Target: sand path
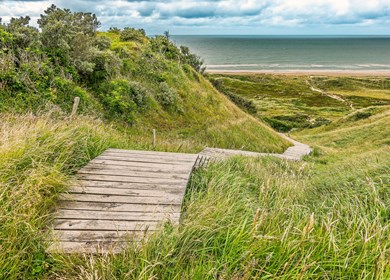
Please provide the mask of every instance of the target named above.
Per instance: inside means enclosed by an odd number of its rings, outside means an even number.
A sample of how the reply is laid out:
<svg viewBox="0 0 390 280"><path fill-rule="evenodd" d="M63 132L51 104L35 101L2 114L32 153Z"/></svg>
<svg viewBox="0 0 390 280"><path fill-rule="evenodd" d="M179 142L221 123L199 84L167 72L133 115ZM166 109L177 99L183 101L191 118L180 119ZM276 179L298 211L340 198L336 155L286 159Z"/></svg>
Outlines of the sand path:
<svg viewBox="0 0 390 280"><path fill-rule="evenodd" d="M349 102L341 97L337 95L331 94L321 89L314 87L314 85L308 80L306 80L306 84L310 87L311 90L315 92L321 93L321 94L333 99L337 100L344 103L347 103L349 107L353 110L353 104L350 102ZM309 77L312 78L312 76Z"/></svg>
<svg viewBox="0 0 390 280"><path fill-rule="evenodd" d="M226 149L214 148L206 148L198 154L209 159L222 159L227 158L233 156L249 156L253 157L264 156L272 156L277 157L283 159L297 161L302 160L303 156L310 154L312 152L312 148L308 145L299 142L293 139L282 133L279 133L282 137L291 142L294 145L290 147L282 154L272 153L261 153L239 150Z"/></svg>

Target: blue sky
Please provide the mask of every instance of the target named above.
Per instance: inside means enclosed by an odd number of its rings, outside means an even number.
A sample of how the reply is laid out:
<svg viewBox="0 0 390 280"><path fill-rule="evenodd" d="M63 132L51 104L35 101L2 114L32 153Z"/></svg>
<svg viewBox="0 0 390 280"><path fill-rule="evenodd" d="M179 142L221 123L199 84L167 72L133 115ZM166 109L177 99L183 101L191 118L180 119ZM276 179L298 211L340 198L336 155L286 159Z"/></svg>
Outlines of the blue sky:
<svg viewBox="0 0 390 280"><path fill-rule="evenodd" d="M86 11L95 13L101 22L103 31L111 26L121 27L130 26L145 29L148 34L162 34L164 30L169 30L171 34L253 34L278 35L313 34L320 35L341 34L390 35L390 0L197 0L165 0L161 1L147 0L142 1L136 0L78 0L61 0L43 1L39 0L19 1L0 0L0 17L6 22L12 17L31 15L33 25L45 8L53 4L63 8L69 8L75 11Z"/></svg>

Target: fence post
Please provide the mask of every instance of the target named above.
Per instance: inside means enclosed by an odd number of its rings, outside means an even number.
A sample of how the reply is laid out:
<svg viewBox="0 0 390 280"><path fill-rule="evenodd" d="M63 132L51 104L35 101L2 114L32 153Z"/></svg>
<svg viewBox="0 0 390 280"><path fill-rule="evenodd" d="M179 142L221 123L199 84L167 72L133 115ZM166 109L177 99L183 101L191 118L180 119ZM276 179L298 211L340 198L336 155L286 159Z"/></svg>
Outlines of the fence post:
<svg viewBox="0 0 390 280"><path fill-rule="evenodd" d="M153 146L155 149L156 145L156 129L153 129Z"/></svg>
<svg viewBox="0 0 390 280"><path fill-rule="evenodd" d="M80 97L75 97L74 100L72 111L70 117L71 120L77 113L77 110L79 105L80 99Z"/></svg>

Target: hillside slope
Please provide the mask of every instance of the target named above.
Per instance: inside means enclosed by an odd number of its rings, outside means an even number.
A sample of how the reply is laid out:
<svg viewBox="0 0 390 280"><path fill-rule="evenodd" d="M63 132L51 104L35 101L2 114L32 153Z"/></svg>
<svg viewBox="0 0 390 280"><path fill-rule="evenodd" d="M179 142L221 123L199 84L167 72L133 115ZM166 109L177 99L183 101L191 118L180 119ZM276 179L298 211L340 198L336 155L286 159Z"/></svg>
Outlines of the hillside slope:
<svg viewBox="0 0 390 280"><path fill-rule="evenodd" d="M140 30L129 29L125 32L117 30L96 35L97 21L93 14L75 13L52 6L40 17L40 31L30 26L28 17L13 19L6 25L0 25L0 243L0 279L20 279L41 278L49 272L54 272L57 260L45 252L49 245L47 231L59 193L66 190L71 183L75 172L109 147L133 149L152 149L168 151L197 152L207 146L269 152L282 152L290 144L264 124L243 112L217 91L210 84L200 73L199 59L184 48L179 49L165 37L149 38ZM70 120L69 116L75 96L81 97L78 115ZM152 129L157 129L157 146L152 146Z"/></svg>
<svg viewBox="0 0 390 280"><path fill-rule="evenodd" d="M176 226L167 225L140 246L130 246L122 253L113 255L78 257L60 257L55 264L57 271L48 274L67 279L90 277L129 279L149 278L170 279L369 279L390 279L390 234L389 221L390 189L389 106L379 106L364 109L350 114L327 126L294 132L294 136L315 147L315 151L300 162L285 161L271 157L248 158L240 157L214 163L194 173L188 188L180 225Z"/></svg>
<svg viewBox="0 0 390 280"><path fill-rule="evenodd" d="M284 132L296 129L312 128L328 124L355 110L373 106L384 106L390 104L390 79L386 77L335 77L300 75L269 75L265 74L235 75L222 75L214 74L209 76L219 90L229 96L233 101L259 119L267 123L275 129Z"/></svg>
<svg viewBox="0 0 390 280"><path fill-rule="evenodd" d="M243 112L217 91L201 74L201 61L186 48L175 46L166 36L147 37L144 31L131 28L113 29L108 32L97 33L98 20L89 14L74 13L51 6L39 20L41 31L29 26L29 18L14 19L7 25L0 25L0 53L1 57L0 72L0 112L13 112L20 113L32 111L36 114L57 110L65 114L69 113L75 96L79 96L81 100L79 112L84 115L88 115L104 119L126 134L139 136L139 142L150 141L151 130L156 128L159 141L157 149L168 149L166 142L178 144L171 149L183 151L200 151L204 146L242 149L266 152L281 152L290 144L261 122Z"/></svg>

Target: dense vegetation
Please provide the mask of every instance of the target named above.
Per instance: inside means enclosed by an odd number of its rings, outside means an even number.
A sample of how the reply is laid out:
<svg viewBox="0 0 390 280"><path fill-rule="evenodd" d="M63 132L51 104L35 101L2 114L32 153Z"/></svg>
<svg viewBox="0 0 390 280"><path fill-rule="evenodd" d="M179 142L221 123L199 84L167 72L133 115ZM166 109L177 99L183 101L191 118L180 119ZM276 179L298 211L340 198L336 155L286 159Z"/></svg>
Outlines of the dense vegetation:
<svg viewBox="0 0 390 280"><path fill-rule="evenodd" d="M178 48L168 41L169 35L147 38L143 30L111 28L109 32L97 32L98 22L93 14L77 13L50 7L39 21L41 31L28 26L28 18L15 19L0 28L1 59L0 90L0 279L9 279L259 279L390 279L390 146L388 79L338 78L327 77L309 78L285 76L212 76L215 84L242 108L283 131L298 127L291 135L314 147L314 153L301 162L288 162L274 158L237 158L213 164L194 173L185 198L181 225L175 226L168 223L137 247L130 245L122 254L74 255L47 254L49 227L58 194L72 182L74 172L108 147L140 149L152 149L149 133L150 128L158 128L158 150L197 152L206 145L262 151L281 151L288 145L271 130L241 111L216 91L201 74L201 61L185 48ZM74 96L81 96L80 115L68 120ZM304 117L288 124L283 118L282 125L273 125L276 116L292 116L305 113ZM311 88L342 96L349 102L334 99ZM316 125L308 125L307 118L315 119Z"/></svg>
<svg viewBox="0 0 390 280"><path fill-rule="evenodd" d="M390 105L390 78L342 77L311 76L263 75L210 75L210 79L217 88L243 109L264 121L277 130L284 132L294 129L311 128L326 125L355 110L375 106Z"/></svg>
<svg viewBox="0 0 390 280"><path fill-rule="evenodd" d="M0 25L0 112L9 112L22 113L28 111L37 114L56 110L69 114L75 95L81 98L80 113L100 118L112 122L123 131L145 138L153 128L157 129L160 144L169 141L182 142L182 151L199 151L205 146L214 146L262 151L282 151L288 144L270 129L241 111L218 92L200 75L203 70L202 61L185 47L178 47L169 40L169 34L151 38L146 36L144 31L132 28L119 29L114 27L107 32L98 32L99 23L94 14L77 12L50 6L38 21L40 31L29 25L29 17L13 19L7 24ZM163 144L156 149L164 149Z"/></svg>

